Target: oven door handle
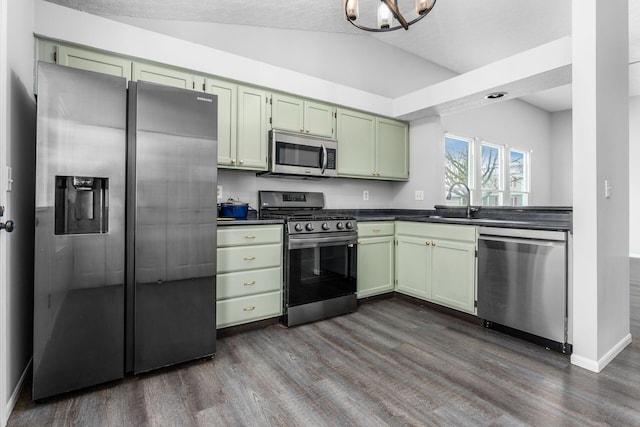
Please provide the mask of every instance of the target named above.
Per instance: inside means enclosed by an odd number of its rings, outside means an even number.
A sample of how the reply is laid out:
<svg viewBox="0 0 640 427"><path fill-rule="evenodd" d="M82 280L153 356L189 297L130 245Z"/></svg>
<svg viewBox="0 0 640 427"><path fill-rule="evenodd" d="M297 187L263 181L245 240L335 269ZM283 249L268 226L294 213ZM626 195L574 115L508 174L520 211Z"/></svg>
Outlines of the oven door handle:
<svg viewBox="0 0 640 427"><path fill-rule="evenodd" d="M325 237L303 238L290 238L288 246L289 249L297 249L332 246L347 246L352 247L357 245L357 237L349 238L345 238L345 236L335 236L333 237Z"/></svg>

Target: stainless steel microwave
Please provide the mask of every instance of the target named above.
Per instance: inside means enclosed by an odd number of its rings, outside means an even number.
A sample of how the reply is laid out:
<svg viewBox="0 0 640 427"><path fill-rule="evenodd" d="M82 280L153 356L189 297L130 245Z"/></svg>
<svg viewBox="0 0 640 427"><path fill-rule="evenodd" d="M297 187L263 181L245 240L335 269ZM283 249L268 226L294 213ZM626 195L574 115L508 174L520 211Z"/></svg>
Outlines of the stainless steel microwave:
<svg viewBox="0 0 640 427"><path fill-rule="evenodd" d="M316 137L300 134L276 130L271 130L269 134L269 175L289 175L301 177L313 177L317 178L337 176L337 141L333 139Z"/></svg>

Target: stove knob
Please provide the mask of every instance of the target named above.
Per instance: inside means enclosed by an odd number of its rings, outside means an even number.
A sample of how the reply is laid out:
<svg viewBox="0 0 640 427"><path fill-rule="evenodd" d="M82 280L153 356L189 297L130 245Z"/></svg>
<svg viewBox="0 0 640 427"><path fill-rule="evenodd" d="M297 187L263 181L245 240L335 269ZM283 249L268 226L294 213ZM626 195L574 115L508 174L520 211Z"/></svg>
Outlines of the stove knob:
<svg viewBox="0 0 640 427"><path fill-rule="evenodd" d="M344 228L344 224L342 222L338 222L336 225L336 227L338 230L342 230Z"/></svg>
<svg viewBox="0 0 640 427"><path fill-rule="evenodd" d="M296 223L294 227L295 231L299 231L298 232L302 231L303 228L301 224L300 223Z"/></svg>
<svg viewBox="0 0 640 427"><path fill-rule="evenodd" d="M354 227L352 223L353 222L348 221L346 224L346 228L349 229L353 229Z"/></svg>
<svg viewBox="0 0 640 427"><path fill-rule="evenodd" d="M325 221L322 225L322 229L325 230L329 230L330 227L328 223L326 222Z"/></svg>
<svg viewBox="0 0 640 427"><path fill-rule="evenodd" d="M309 231L313 231L314 229L313 224L311 223L307 223L305 227L306 230Z"/></svg>

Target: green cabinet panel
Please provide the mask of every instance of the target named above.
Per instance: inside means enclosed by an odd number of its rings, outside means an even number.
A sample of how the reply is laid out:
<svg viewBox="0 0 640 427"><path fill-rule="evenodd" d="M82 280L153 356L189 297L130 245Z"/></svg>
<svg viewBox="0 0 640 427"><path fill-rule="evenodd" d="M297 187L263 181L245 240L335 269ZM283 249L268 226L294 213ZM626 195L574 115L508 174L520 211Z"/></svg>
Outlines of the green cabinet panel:
<svg viewBox="0 0 640 427"><path fill-rule="evenodd" d="M244 169L263 170L267 170L267 152L268 148L267 131L267 92L256 88L242 86L238 86L238 118L237 141L237 155L236 159L231 159L233 164Z"/></svg>
<svg viewBox="0 0 640 427"><path fill-rule="evenodd" d="M237 142L237 85L223 81L212 79L206 79L205 86L208 93L217 95L218 99L218 165L232 166L232 160L236 158Z"/></svg>
<svg viewBox="0 0 640 427"><path fill-rule="evenodd" d="M470 313L475 313L475 243L454 242L443 240L439 240L432 243L432 268L431 299L435 302L456 309Z"/></svg>
<svg viewBox="0 0 640 427"><path fill-rule="evenodd" d="M476 229L471 226L440 224L425 224L406 222L396 222L396 238L398 242L396 249L396 291L420 298L451 308L469 313L475 314L476 281L475 276ZM449 234L453 239L446 239Z"/></svg>
<svg viewBox="0 0 640 427"><path fill-rule="evenodd" d="M388 178L409 179L409 149L408 126L404 123L384 118L377 118L376 170L379 175Z"/></svg>
<svg viewBox="0 0 640 427"><path fill-rule="evenodd" d="M282 94L274 93L271 99L272 109L271 124L272 128L297 132L326 137L335 137L335 107L330 105Z"/></svg>
<svg viewBox="0 0 640 427"><path fill-rule="evenodd" d="M217 328L227 327L278 316L282 313L282 302L281 291L273 292L254 295L217 301L216 306Z"/></svg>
<svg viewBox="0 0 640 427"><path fill-rule="evenodd" d="M349 110L337 108L337 122L338 158L337 164L338 174L342 176L375 178L375 116Z"/></svg>
<svg viewBox="0 0 640 427"><path fill-rule="evenodd" d="M295 132L304 132L304 102L302 99L281 94L273 93L271 100L272 108L271 125L273 129L285 130Z"/></svg>
<svg viewBox="0 0 640 427"><path fill-rule="evenodd" d="M162 66L140 62L133 62L133 80L138 81L145 81L175 87L187 89L194 89L194 76L190 73Z"/></svg>
<svg viewBox="0 0 640 427"><path fill-rule="evenodd" d="M234 271L239 271L272 267L281 265L282 254L281 245L256 245L252 246L225 247L217 249L217 269L218 273L222 273Z"/></svg>
<svg viewBox="0 0 640 427"><path fill-rule="evenodd" d="M58 64L75 68L126 78L127 82L131 80L132 76L132 61L124 58L63 45L58 45L56 53L56 61Z"/></svg>
<svg viewBox="0 0 640 427"><path fill-rule="evenodd" d="M427 247L424 239L405 236L397 236L398 243L396 249L396 291L420 298L429 300L431 293L429 276L430 268L429 263L430 248Z"/></svg>
<svg viewBox="0 0 640 427"><path fill-rule="evenodd" d="M362 222L358 223L357 281L357 298L362 298L393 291L395 276L395 251L394 222Z"/></svg>
<svg viewBox="0 0 640 427"><path fill-rule="evenodd" d="M338 175L348 177L394 180L409 180L409 150L408 125L402 122L344 109L338 108L337 113L337 136L339 149L338 164Z"/></svg>

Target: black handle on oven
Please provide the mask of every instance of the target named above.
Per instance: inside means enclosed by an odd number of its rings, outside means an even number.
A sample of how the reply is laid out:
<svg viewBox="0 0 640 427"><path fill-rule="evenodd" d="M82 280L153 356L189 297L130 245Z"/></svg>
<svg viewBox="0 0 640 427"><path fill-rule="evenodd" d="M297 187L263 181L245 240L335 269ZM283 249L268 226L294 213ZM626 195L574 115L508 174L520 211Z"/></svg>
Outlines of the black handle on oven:
<svg viewBox="0 0 640 427"><path fill-rule="evenodd" d="M357 237L335 236L327 236L329 237L298 238L290 237L288 247L290 249L297 249L332 246L353 246L357 245Z"/></svg>

